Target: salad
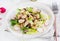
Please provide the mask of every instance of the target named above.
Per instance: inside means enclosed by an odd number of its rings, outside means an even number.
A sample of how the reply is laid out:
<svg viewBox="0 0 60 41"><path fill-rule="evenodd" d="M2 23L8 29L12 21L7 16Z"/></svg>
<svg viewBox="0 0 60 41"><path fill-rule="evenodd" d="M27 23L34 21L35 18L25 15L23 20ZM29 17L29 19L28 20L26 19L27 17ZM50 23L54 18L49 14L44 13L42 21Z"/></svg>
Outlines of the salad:
<svg viewBox="0 0 60 41"><path fill-rule="evenodd" d="M13 17L10 21L12 27L14 31L21 32L24 34L34 34L38 32L42 31L43 31L43 27L41 27L45 25L43 24L45 24L47 20L49 20L48 14L46 18L46 15L45 15L40 12L42 11L36 8L30 7L25 7L27 8L18 9L17 11L17 15L16 13L15 17ZM41 30L39 29L42 28ZM40 31L39 31L39 30L40 30Z"/></svg>

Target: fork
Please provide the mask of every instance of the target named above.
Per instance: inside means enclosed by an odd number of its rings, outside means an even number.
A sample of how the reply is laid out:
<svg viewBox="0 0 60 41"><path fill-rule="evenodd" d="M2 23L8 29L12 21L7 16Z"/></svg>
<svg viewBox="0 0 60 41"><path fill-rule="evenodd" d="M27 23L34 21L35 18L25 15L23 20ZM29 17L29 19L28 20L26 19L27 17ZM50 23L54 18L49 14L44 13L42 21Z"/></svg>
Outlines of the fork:
<svg viewBox="0 0 60 41"><path fill-rule="evenodd" d="M57 30L56 25L56 14L58 14L58 8L57 3L53 2L55 3L52 3L52 10L55 16L54 25L54 37L55 41L57 41L57 32L56 28Z"/></svg>

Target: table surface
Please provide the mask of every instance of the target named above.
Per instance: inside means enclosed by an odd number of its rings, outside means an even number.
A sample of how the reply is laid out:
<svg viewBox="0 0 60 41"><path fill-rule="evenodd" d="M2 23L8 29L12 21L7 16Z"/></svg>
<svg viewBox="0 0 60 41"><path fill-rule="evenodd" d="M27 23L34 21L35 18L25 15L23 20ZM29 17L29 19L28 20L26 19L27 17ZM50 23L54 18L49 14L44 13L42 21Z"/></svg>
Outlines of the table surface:
<svg viewBox="0 0 60 41"><path fill-rule="evenodd" d="M16 0L18 1L14 0L0 0L0 7L5 7L7 10L6 14L7 13L7 11L8 13L11 8L12 7L15 5L20 4L18 3L30 2L29 0L24 1L26 0ZM28 41L27 40L23 40L17 37L16 37L12 34L8 32L2 31L0 31L0 41L22 41L20 40L24 41ZM57 2L58 4L59 11L57 15L56 14L57 19L56 23L57 21L57 34L60 35L60 13L59 15L60 11L60 7L59 9L60 5L59 1L60 2L59 0L58 0L39 0L36 2L44 3L48 5L51 5L52 2ZM49 41L49 39L35 38L37 39L32 39L29 41ZM0 15L0 18L4 18L5 17L5 13L4 15ZM60 37L58 37L58 41L60 41ZM2 24L0 19L0 26ZM13 37L12 38L12 36L13 36ZM29 40L29 39L28 38L28 40Z"/></svg>

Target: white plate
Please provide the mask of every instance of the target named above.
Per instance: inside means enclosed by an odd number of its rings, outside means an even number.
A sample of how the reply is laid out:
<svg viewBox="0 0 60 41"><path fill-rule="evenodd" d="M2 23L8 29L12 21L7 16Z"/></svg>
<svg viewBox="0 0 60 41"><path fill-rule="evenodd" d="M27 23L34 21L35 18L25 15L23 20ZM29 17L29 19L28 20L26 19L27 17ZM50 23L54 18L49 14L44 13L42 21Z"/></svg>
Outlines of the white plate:
<svg viewBox="0 0 60 41"><path fill-rule="evenodd" d="M38 3L30 3L26 2L28 3L23 3L19 5L17 5L13 8L11 8L10 13L9 11L5 19L5 25L4 26L9 28L10 31L15 35L19 37L26 38L33 38L38 37L48 32L51 28L53 24L54 20L54 15L52 11L49 7L44 4ZM40 33L32 35L28 35L20 33L18 33L14 31L10 28L10 23L9 25L10 22L9 21L16 13L17 8L25 8L26 7L33 7L37 8L41 10L45 13L49 15L51 18L48 26L46 27L48 27L47 30L42 33Z"/></svg>

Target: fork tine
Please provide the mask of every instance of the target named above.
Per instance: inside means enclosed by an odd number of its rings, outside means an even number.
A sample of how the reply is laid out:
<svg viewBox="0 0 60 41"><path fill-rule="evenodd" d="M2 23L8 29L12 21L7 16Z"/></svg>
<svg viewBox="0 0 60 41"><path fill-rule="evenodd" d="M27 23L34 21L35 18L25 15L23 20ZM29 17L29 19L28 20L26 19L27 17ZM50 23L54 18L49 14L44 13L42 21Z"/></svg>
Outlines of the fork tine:
<svg viewBox="0 0 60 41"><path fill-rule="evenodd" d="M57 3L53 3L52 5L52 9L55 15L56 14L58 13L58 7Z"/></svg>

